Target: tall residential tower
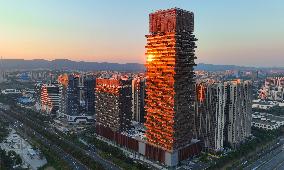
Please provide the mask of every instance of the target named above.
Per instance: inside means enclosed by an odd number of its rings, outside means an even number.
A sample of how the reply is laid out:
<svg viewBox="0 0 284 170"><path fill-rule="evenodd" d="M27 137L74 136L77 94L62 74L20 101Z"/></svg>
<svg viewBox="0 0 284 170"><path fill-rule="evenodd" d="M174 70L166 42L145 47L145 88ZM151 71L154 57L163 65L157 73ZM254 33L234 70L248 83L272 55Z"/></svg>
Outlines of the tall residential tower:
<svg viewBox="0 0 284 170"><path fill-rule="evenodd" d="M232 147L236 147L248 137L249 137L251 133L252 107L252 85L250 81L243 81L238 80L234 81L224 82L225 94L225 101L226 99L225 108L225 117L224 140L224 144L229 145Z"/></svg>
<svg viewBox="0 0 284 170"><path fill-rule="evenodd" d="M196 100L196 111L195 122L197 135L198 139L202 140L204 145L203 146L205 150L211 151L216 152L214 151L219 151L223 149L223 145L224 135L223 133L224 129L224 114L225 102L224 87L223 83L205 82L198 82L196 86L197 99Z"/></svg>
<svg viewBox="0 0 284 170"><path fill-rule="evenodd" d="M193 33L194 29L194 13L177 8L166 10L161 10L150 14L150 20L149 24L150 34L146 36L147 40L146 51L147 60L146 67L147 68L146 75L146 103L145 107L147 112L146 117L146 137L148 142L169 151L172 151L186 146L191 143L194 132L194 112L195 90L194 72L193 71L195 64L194 59L196 59L194 52L196 47L195 43L196 39Z"/></svg>

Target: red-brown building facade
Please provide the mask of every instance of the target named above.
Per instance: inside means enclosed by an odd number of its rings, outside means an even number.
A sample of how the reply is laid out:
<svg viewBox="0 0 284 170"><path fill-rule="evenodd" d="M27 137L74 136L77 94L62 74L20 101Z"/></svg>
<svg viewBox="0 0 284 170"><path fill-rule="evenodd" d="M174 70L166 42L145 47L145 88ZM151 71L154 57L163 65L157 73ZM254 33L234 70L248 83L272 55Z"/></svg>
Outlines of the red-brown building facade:
<svg viewBox="0 0 284 170"><path fill-rule="evenodd" d="M146 51L147 60L146 67L147 68L146 75L146 116L146 137L148 142L169 151L173 151L185 147L190 144L193 137L194 129L194 112L195 90L195 85L193 68L195 65L194 59L197 59L194 53L196 48L195 41L197 40L193 34L194 28L194 14L191 12L176 8L172 9L158 11L150 14L150 34L146 36L147 40Z"/></svg>

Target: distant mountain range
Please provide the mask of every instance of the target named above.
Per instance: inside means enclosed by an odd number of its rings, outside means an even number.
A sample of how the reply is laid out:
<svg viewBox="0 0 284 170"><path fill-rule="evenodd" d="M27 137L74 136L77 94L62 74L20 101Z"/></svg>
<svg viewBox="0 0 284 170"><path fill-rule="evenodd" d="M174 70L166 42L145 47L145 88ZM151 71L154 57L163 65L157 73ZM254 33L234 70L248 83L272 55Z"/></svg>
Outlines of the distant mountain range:
<svg viewBox="0 0 284 170"><path fill-rule="evenodd" d="M36 70L41 69L46 70L44 69L53 70L71 70L92 71L102 70L121 71L139 71L144 70L144 65L136 63L129 63L123 64L113 63L101 62L103 63L95 62L86 62L80 61L80 62L68 60L66 59L58 59L50 61L41 59L30 60L16 59L3 59L1 64L0 67L5 70Z"/></svg>
<svg viewBox="0 0 284 170"><path fill-rule="evenodd" d="M124 64L101 62L103 63L95 62L86 62L80 61L80 62L63 59L58 59L50 61L42 59L29 60L19 59L3 59L0 68L2 70L36 70L40 69L57 70L70 70L93 71L105 70L118 71L141 71L145 70L144 64L134 63L128 63ZM230 65L217 65L200 63L196 66L195 70L217 71L234 70L249 70L266 69L270 68L262 68L250 67Z"/></svg>

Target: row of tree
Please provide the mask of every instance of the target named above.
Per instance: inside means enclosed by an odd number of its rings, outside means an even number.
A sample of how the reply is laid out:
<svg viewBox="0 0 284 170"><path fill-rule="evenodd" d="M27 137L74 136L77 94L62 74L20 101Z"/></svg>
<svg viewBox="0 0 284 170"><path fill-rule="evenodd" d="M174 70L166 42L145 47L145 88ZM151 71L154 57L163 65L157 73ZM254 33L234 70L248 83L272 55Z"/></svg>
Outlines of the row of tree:
<svg viewBox="0 0 284 170"><path fill-rule="evenodd" d="M1 170L5 170L16 169L15 167L19 167L20 170L20 165L22 164L22 160L20 156L14 151L10 151L6 152L5 150L0 149L0 168Z"/></svg>

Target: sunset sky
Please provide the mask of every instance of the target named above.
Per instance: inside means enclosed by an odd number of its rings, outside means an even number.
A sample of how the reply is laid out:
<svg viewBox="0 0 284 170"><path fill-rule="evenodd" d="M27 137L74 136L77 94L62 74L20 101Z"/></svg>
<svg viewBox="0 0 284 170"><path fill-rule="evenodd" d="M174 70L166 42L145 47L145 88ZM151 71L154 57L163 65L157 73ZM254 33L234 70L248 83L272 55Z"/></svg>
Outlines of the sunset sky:
<svg viewBox="0 0 284 170"><path fill-rule="evenodd" d="M144 55L146 40L145 36L148 32L148 14L156 10L176 7L195 12L195 33L198 40L197 63L226 64L257 66L284 66L284 0L239 0L235 1L231 0L44 0L0 0L0 55L5 59L11 58L38 59L49 59L64 58L79 61L117 62L122 63L132 62L145 63Z"/></svg>

